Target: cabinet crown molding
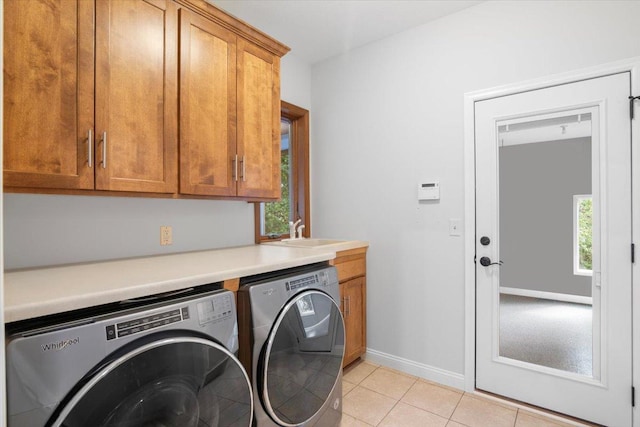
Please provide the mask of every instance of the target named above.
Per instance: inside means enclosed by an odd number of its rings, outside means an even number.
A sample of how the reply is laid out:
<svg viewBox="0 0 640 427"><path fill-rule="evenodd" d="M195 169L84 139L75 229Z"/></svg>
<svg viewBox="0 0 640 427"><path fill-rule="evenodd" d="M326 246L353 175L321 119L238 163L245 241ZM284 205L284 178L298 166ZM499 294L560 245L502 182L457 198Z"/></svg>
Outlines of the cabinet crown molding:
<svg viewBox="0 0 640 427"><path fill-rule="evenodd" d="M178 4L194 12L204 16L210 20L239 35L249 41L280 57L281 57L291 50L289 47L243 21L231 15L219 8L204 0L173 0Z"/></svg>

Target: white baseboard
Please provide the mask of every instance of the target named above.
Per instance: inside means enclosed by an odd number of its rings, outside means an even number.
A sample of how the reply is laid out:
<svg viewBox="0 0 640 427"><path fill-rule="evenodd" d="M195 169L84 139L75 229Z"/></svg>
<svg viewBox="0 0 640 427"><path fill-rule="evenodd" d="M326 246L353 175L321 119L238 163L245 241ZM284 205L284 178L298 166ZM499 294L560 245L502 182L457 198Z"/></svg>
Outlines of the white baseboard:
<svg viewBox="0 0 640 427"><path fill-rule="evenodd" d="M445 370L413 361L389 354L367 348L365 359L370 362L391 368L431 381L441 384L459 389L464 391L465 381L464 375Z"/></svg>
<svg viewBox="0 0 640 427"><path fill-rule="evenodd" d="M500 287L500 293L505 294L536 298L567 302L577 303L581 304L592 305L592 297L582 296L560 293L531 290L507 287Z"/></svg>

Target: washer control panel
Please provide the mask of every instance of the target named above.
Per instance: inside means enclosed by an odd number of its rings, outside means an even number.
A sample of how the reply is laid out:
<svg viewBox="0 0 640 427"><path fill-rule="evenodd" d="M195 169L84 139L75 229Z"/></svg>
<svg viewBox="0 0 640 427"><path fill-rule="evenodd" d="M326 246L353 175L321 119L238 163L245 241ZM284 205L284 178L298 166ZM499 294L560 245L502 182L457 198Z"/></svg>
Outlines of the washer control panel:
<svg viewBox="0 0 640 427"><path fill-rule="evenodd" d="M202 326L214 322L225 320L234 315L234 307L231 293L225 293L220 295L216 295L189 302L177 303L162 311L153 310L138 317L129 318L120 322L105 325L106 339L110 340L121 338L148 331L165 326L189 320L193 317L197 317L198 323Z"/></svg>
<svg viewBox="0 0 640 427"><path fill-rule="evenodd" d="M227 318L233 313L232 306L232 300L230 294L220 296L197 303L197 314L200 325L204 325L213 322L219 321Z"/></svg>
<svg viewBox="0 0 640 427"><path fill-rule="evenodd" d="M132 319L127 321L117 323L106 326L106 334L107 340L124 337L153 329L170 324L182 321L190 318L189 307L186 306L181 308L177 308L166 311Z"/></svg>

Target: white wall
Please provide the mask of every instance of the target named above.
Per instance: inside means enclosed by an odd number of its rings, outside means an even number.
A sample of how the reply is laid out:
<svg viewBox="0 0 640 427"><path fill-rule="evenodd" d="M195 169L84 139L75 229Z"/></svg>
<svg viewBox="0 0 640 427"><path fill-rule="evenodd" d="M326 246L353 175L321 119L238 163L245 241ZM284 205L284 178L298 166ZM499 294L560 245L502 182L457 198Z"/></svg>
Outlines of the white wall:
<svg viewBox="0 0 640 427"><path fill-rule="evenodd" d="M296 56L294 52L288 52L281 60L281 98L282 100L302 108L310 109L311 105L311 66L303 60Z"/></svg>
<svg viewBox="0 0 640 427"><path fill-rule="evenodd" d="M138 198L12 194L4 194L5 245L4 250L5 264L8 269L108 259L254 244L253 218L254 212L253 204L240 201L181 200ZM310 66L291 54L283 58L281 64L282 81L281 86L282 99L305 108L310 107ZM159 246L159 230L161 225L173 226L173 246Z"/></svg>
<svg viewBox="0 0 640 427"><path fill-rule="evenodd" d="M461 376L464 372L464 299L463 238L448 236L449 218L463 218L463 93L521 81L640 55L640 2L515 1L511 2L486 2L456 14L366 46L312 66L312 172L314 235L369 240L368 269L368 346L373 357L414 372L462 387ZM441 201L420 204L416 200L416 184L423 179L440 179Z"/></svg>

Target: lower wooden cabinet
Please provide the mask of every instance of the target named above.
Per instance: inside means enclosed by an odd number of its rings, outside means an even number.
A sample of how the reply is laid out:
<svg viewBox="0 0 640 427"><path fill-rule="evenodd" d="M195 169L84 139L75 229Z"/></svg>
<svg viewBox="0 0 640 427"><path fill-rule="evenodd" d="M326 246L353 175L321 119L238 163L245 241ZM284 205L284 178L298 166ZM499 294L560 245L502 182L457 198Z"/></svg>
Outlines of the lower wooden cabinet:
<svg viewBox="0 0 640 427"><path fill-rule="evenodd" d="M342 308L345 324L345 351L344 366L354 361L366 352L366 316L365 305L366 297L365 276L352 279L340 284Z"/></svg>
<svg viewBox="0 0 640 427"><path fill-rule="evenodd" d="M340 287L341 309L345 322L345 354L343 365L344 367L361 357L366 351L366 247L339 252L336 257L331 263L337 270Z"/></svg>

